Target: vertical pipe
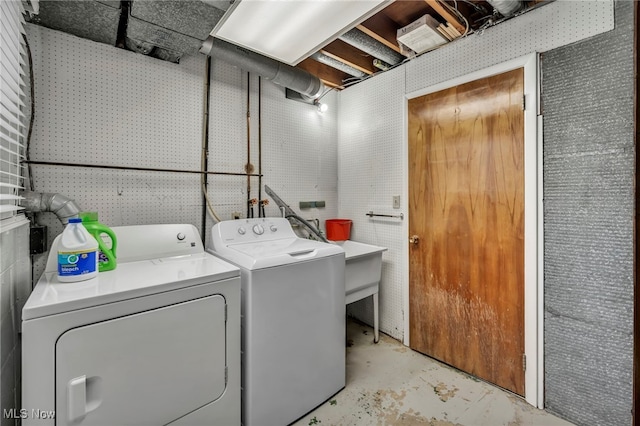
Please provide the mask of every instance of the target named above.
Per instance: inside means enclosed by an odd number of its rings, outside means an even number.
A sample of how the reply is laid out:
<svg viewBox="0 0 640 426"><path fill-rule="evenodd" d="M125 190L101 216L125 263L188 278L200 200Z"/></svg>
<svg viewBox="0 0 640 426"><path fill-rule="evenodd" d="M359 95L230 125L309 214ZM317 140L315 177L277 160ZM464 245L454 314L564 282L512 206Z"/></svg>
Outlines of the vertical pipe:
<svg viewBox="0 0 640 426"><path fill-rule="evenodd" d="M632 419L633 425L640 425L640 306L640 287L638 283L639 276L638 263L640 248L640 225L640 197L638 192L640 187L640 174L638 170L638 166L640 162L639 142L640 138L640 107L638 103L640 99L640 85L638 79L638 73L640 69L640 56L638 52L640 44L640 6L634 2L634 87L634 135L635 157L635 192L634 196L635 200L635 216L633 249L634 253L633 270L634 294L633 302L634 310L633 333L633 375L632 398Z"/></svg>
<svg viewBox="0 0 640 426"><path fill-rule="evenodd" d="M262 116L261 89L261 75L258 78L258 175L259 173L258 182L258 188L259 210L259 217L264 216L262 213L264 206L262 203L262 135L261 120Z"/></svg>
<svg viewBox="0 0 640 426"><path fill-rule="evenodd" d="M247 162L245 166L245 171L247 175L247 218L252 217L250 216L251 210L251 183L250 178L251 169L250 171L251 159L251 152L250 145L251 143L250 130L250 73L251 72L247 71L247 108L246 112L247 134Z"/></svg>
<svg viewBox="0 0 640 426"><path fill-rule="evenodd" d="M203 117L203 136L202 143L201 166L202 171L208 171L208 160L209 138L209 119L210 97L210 84L211 62L211 56L207 57L205 75L205 95ZM202 228L202 234L203 244L206 244L207 207L207 201L206 191L208 191L208 174L204 172L201 176L203 189Z"/></svg>

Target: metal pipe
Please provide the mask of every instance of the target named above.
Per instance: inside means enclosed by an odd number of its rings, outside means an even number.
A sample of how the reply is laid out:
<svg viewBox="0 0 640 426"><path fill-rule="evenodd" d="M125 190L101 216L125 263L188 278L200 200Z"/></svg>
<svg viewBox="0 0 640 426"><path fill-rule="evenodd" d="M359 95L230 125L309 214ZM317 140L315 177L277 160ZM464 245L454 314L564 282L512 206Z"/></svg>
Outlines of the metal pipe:
<svg viewBox="0 0 640 426"><path fill-rule="evenodd" d="M209 126L210 93L211 57L207 57L205 72L205 81L204 88L205 90L204 97L205 95L203 117L203 134L202 145L201 168L204 172L208 171L208 148ZM203 205L202 214L202 234L203 244L206 244L207 204L208 201L206 191L208 191L208 176L205 172L201 177L203 189L204 192L202 196Z"/></svg>
<svg viewBox="0 0 640 426"><path fill-rule="evenodd" d="M360 78L364 78L368 75L340 61L326 55L320 52L317 52L313 54L312 53L311 58L323 64L339 70L344 72L354 77Z"/></svg>
<svg viewBox="0 0 640 426"><path fill-rule="evenodd" d="M247 175L247 218L251 217L250 210L252 209L250 201L251 199L251 178L249 174L252 170L251 169L251 125L250 118L251 120L250 103L250 80L251 76L249 70L247 73L247 107L246 114L247 136L247 162L245 168Z"/></svg>
<svg viewBox="0 0 640 426"><path fill-rule="evenodd" d="M65 226L69 219L77 216L81 210L75 201L61 194L55 193L43 193L27 191L22 194L24 198L21 203L27 212L37 213L42 212L53 212Z"/></svg>
<svg viewBox="0 0 640 426"><path fill-rule="evenodd" d="M168 172L177 173L200 174L214 175L235 176L247 177L247 173L225 172L217 172L197 170L172 169L158 168L150 168L126 166L122 166L100 165L94 164L72 163L25 160L22 163L41 165L62 166L106 169L123 170L148 171L155 172ZM250 176L259 176L256 174L250 174Z"/></svg>
<svg viewBox="0 0 640 426"><path fill-rule="evenodd" d="M257 74L274 83L288 88L297 92L313 98L320 96L325 90L324 85L319 78L303 70L277 61L249 50L215 38L211 37L204 41L200 52L215 57L240 68Z"/></svg>
<svg viewBox="0 0 640 426"><path fill-rule="evenodd" d="M354 28L340 36L339 39L359 49L372 56L392 65L398 64L404 60L404 56L398 53L369 36L356 28Z"/></svg>
<svg viewBox="0 0 640 426"><path fill-rule="evenodd" d="M261 80L262 76L258 76L258 172L259 176L258 181L258 195L259 203L263 202L262 197L262 134L261 119L262 115ZM264 205L262 204L262 208L259 208L259 216L266 216L260 212L264 213Z"/></svg>

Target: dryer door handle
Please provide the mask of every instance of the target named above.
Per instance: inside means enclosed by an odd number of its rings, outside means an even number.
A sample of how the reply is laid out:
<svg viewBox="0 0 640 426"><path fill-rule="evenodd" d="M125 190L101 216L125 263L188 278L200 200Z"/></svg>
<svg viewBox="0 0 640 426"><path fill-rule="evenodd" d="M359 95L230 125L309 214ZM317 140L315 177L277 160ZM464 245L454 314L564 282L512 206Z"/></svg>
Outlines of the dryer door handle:
<svg viewBox="0 0 640 426"><path fill-rule="evenodd" d="M72 379L68 382L67 389L68 419L70 423L82 420L87 414L100 406L102 401L102 380L99 376L94 376L87 378L86 374Z"/></svg>
<svg viewBox="0 0 640 426"><path fill-rule="evenodd" d="M71 379L68 383L67 390L68 414L68 421L71 423L81 420L87 413L86 400L86 375Z"/></svg>

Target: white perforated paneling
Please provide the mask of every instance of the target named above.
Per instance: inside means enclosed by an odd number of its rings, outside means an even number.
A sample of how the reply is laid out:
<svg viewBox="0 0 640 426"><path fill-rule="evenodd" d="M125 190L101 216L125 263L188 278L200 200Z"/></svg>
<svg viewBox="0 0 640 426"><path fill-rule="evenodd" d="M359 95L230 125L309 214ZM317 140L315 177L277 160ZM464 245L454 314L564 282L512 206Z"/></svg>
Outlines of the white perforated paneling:
<svg viewBox="0 0 640 426"><path fill-rule="evenodd" d="M312 105L286 99L284 88L263 81L263 171L264 175L263 182L272 189L299 214L306 219L319 219L323 228L325 219L334 218L338 211L337 194L337 115L336 94L332 91L322 98L322 102L329 106L328 111L322 114ZM326 201L326 207L300 210L299 201ZM272 202L267 208L268 215L280 215L276 205Z"/></svg>
<svg viewBox="0 0 640 426"><path fill-rule="evenodd" d="M408 281L406 274L408 264L406 223L395 219L370 219L363 215L370 210L384 214L407 213L407 190L405 181L407 159L403 157L406 143L404 133L405 119L403 115L406 99L404 94L415 94L431 86L534 52L541 52L580 40L613 29L613 4L611 0L581 1L558 0L491 28L482 33L458 40L413 60L394 70L375 77L345 90L339 96L339 214L354 221L352 239L388 247L389 251L385 253L380 294L380 329L398 339L404 338L404 317L405 297ZM371 324L374 317L370 299L350 305L349 313ZM400 210L392 209L392 195L402 195Z"/></svg>
<svg viewBox="0 0 640 426"><path fill-rule="evenodd" d="M209 170L239 173L244 173L248 157L247 150L247 106L249 102L250 154L255 175L259 173L259 134L261 126L262 162L262 185L268 185L304 219L318 219L323 226L324 220L335 216L337 212L337 128L336 93L330 92L321 100L331 108L325 114L319 114L315 106L287 99L283 88L263 79L260 83L258 76L214 59L212 63L209 153ZM209 176L209 193L214 209L223 221L231 219L234 212L239 212L241 217L247 217L247 201L249 188L251 198L269 199L269 203L265 209L266 216L280 216L279 209L263 190L259 191L259 177L250 178L250 189L245 176ZM299 209L299 201L320 201L326 201L326 207L303 210ZM207 239L213 221L207 218ZM261 101L262 116L259 120L259 97ZM258 206L254 206L253 214L258 217ZM247 100L247 84L251 95Z"/></svg>
<svg viewBox="0 0 640 426"><path fill-rule="evenodd" d="M400 68L376 77L340 93L340 118L338 151L339 175L339 216L353 220L351 240L389 248L383 255L383 264L379 298L380 316L380 329L401 341L403 337L403 263L404 255L403 220L391 218L370 218L365 215L370 210L382 214L398 214L407 210L392 208L392 196L403 194L403 163L402 150L403 130L404 70ZM372 297L349 305L349 313L370 323L373 319Z"/></svg>
<svg viewBox="0 0 640 426"><path fill-rule="evenodd" d="M209 156L208 169L212 171L238 173L245 173L244 167L247 162L247 73L224 62L218 61L212 58L212 64L210 84L209 145ZM246 177L232 176L208 175L208 192L213 208L222 220L232 219L232 212L239 212L244 216L246 212L247 188ZM207 218L206 241L209 241L211 227L214 222L208 214Z"/></svg>
<svg viewBox="0 0 640 426"><path fill-rule="evenodd" d="M31 25L29 30L36 70L36 102L38 106L31 153L32 159L72 162L91 162L117 165L174 168L186 168L199 164L199 149L201 136L204 57L185 57L180 64L174 64Z"/></svg>
<svg viewBox="0 0 640 426"><path fill-rule="evenodd" d="M322 98L322 102L329 106L328 111L320 114L315 106L285 98L285 88L263 81L263 183L267 185L274 191L302 217L308 220L316 219L322 229L326 219L336 217L338 210L337 183L337 113L336 94L332 91ZM326 206L321 208L299 209L299 201L325 201ZM272 201L266 208L267 215L273 216L282 214Z"/></svg>
<svg viewBox="0 0 640 426"><path fill-rule="evenodd" d="M29 24L28 37L33 54L35 82L35 119L31 149L31 160L156 168L199 170L200 164L205 57L184 57L178 65ZM98 211L101 222L111 226L179 222L201 225L201 195L198 175L194 174L115 170L42 165L33 165L35 191L61 193L75 200L83 210ZM38 221L49 226L49 242L61 231L62 226L53 214L41 214ZM39 256L35 277L39 277L45 256Z"/></svg>

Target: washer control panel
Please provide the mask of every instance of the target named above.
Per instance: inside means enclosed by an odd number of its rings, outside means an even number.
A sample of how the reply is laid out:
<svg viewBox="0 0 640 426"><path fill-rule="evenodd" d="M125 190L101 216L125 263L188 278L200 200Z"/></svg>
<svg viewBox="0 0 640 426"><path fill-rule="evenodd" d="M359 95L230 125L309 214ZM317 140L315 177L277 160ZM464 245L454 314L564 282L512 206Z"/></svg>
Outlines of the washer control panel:
<svg viewBox="0 0 640 426"><path fill-rule="evenodd" d="M274 217L268 218L255 218L224 221L215 224L212 230L212 236L214 245L219 242L226 244L234 244L246 242L265 241L286 238L297 238L288 220L284 218Z"/></svg>

